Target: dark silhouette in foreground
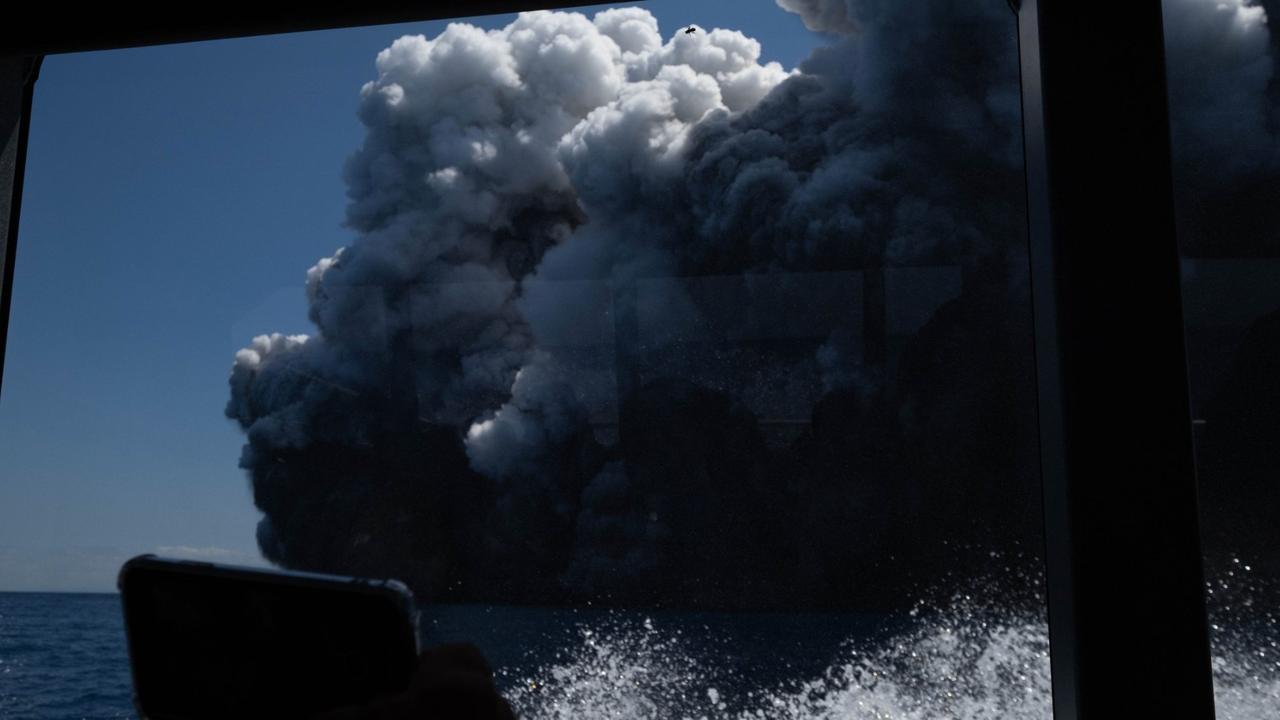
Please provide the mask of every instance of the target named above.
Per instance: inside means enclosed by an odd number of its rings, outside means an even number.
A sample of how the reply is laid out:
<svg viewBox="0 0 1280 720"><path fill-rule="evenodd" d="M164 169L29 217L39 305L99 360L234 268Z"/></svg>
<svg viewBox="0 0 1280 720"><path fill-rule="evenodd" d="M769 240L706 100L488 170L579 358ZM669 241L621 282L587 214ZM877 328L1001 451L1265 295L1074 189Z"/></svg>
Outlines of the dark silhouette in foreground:
<svg viewBox="0 0 1280 720"><path fill-rule="evenodd" d="M379 699L363 707L348 707L320 714L315 720L512 720L516 717L508 704L496 690L491 667L477 648L469 644L451 644L428 649L422 653L418 668L406 691L394 697Z"/></svg>

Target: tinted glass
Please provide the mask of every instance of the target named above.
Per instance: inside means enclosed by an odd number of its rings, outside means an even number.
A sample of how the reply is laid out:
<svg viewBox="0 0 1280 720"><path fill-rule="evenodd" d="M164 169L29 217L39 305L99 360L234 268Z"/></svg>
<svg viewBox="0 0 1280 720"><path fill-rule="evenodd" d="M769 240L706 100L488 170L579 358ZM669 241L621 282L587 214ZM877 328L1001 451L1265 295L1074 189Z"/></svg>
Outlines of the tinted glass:
<svg viewBox="0 0 1280 720"><path fill-rule="evenodd" d="M1280 12L1280 3L1244 1L1164 0L1176 206L1183 271L1183 292L1211 632L1219 718L1276 718L1280 686L1280 626L1277 622L1280 533L1280 485L1274 468L1280 457L1280 382L1280 195L1280 86L1275 73L1279 38L1271 25Z"/></svg>
<svg viewBox="0 0 1280 720"><path fill-rule="evenodd" d="M492 657L504 689L525 717L1048 717L1050 702L1042 584L1039 470L1015 20L1006 2L704 1L601 8L52 58L42 78L32 145L0 448L25 474L7 483L0 535L17 563L77 543L189 556L222 554L296 569L403 579L423 603L425 640L473 639Z"/></svg>

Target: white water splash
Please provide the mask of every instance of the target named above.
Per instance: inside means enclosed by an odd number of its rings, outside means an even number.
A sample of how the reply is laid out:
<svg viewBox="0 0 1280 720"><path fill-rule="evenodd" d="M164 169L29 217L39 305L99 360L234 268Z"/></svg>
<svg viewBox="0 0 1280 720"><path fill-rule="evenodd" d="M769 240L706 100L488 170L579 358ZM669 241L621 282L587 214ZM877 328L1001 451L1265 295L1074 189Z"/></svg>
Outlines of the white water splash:
<svg viewBox="0 0 1280 720"><path fill-rule="evenodd" d="M1270 649L1261 647L1242 653L1234 652L1229 655L1215 655L1213 659L1216 715L1219 720L1274 720L1280 717L1280 666L1275 659L1277 655L1276 641L1272 640L1267 645ZM1269 654L1270 662L1265 661Z"/></svg>
<svg viewBox="0 0 1280 720"><path fill-rule="evenodd" d="M774 687L734 692L731 687L750 684L741 671L714 660L714 653L696 650L680 630L670 631L647 619L642 624L611 621L579 628L580 643L561 660L516 679L506 694L521 717L530 720L925 720L952 718L960 720L1050 720L1052 713L1048 634L1043 615L1035 612L993 612L960 595L949 608L938 612L915 612L913 625L880 641L847 641L838 659L820 677L800 679ZM1220 627L1215 632L1214 670L1217 717L1221 720L1280 720L1280 666L1275 633L1225 635Z"/></svg>
<svg viewBox="0 0 1280 720"><path fill-rule="evenodd" d="M1280 597L1275 588L1276 579L1259 576L1249 562L1236 557L1226 569L1219 569L1207 584L1212 649L1216 713L1218 720L1280 720L1280 614L1275 602Z"/></svg>
<svg viewBox="0 0 1280 720"><path fill-rule="evenodd" d="M832 719L890 719L979 718L1038 719L1051 717L1050 687L1047 636L1044 626L1027 618L1010 622L955 625L947 621L926 625L888 645L865 653L854 648L850 661L829 670L823 679L806 684L799 692L774 694L766 698L771 706L741 713L740 718Z"/></svg>
<svg viewBox="0 0 1280 720"><path fill-rule="evenodd" d="M719 694L711 684L709 674L701 668L679 633L667 634L655 628L651 620L646 619L642 628L619 626L611 622L602 627L579 629L581 643L566 659L518 680L505 694L522 719L536 720L676 718L697 717L700 701L705 699L715 706Z"/></svg>

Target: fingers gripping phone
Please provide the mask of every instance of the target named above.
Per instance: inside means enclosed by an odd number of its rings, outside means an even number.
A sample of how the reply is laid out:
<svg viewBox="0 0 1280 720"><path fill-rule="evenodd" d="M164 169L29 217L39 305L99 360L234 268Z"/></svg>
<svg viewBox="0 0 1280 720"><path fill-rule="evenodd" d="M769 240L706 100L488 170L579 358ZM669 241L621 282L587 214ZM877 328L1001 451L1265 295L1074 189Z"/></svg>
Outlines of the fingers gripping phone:
<svg viewBox="0 0 1280 720"><path fill-rule="evenodd" d="M333 708L366 703L380 696L393 695L407 687L418 657L416 614L411 593L397 581L375 581L336 576L275 571L160 558L148 554L126 561L119 576L136 707L143 719L170 720L204 718L306 718Z"/></svg>

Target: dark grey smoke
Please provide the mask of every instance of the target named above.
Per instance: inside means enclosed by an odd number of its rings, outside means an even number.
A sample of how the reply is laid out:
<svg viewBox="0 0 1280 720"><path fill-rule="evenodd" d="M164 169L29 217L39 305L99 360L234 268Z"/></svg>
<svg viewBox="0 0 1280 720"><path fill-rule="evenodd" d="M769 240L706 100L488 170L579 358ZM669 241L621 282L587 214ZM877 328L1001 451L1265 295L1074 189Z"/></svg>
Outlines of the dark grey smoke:
<svg viewBox="0 0 1280 720"><path fill-rule="evenodd" d="M1165 0L1165 25L1169 47L1170 109L1173 134L1174 184L1188 302L1188 344L1196 425L1199 494L1206 565L1210 575L1236 577L1243 563L1269 580L1280 576L1275 548L1280 541L1280 529L1269 510L1280 506L1280 485L1273 470L1280 461L1280 447L1275 440L1280 393L1275 370L1280 346L1280 308L1267 306L1267 260L1280 257L1280 110L1279 36L1268 25L1280 16L1280 1L1196 3L1189 0ZM1212 271L1202 270L1201 260L1236 259ZM1214 312L1205 318L1207 309L1225 309L1233 318ZM1208 308L1191 306L1197 298L1210 301ZM1273 582L1269 597L1273 602L1277 594Z"/></svg>
<svg viewBox="0 0 1280 720"><path fill-rule="evenodd" d="M903 584L988 547L1017 542L1038 548L1038 474L1026 267L1015 26L1005 1L778 0L831 40L793 72L759 61L759 43L729 29L661 37L654 17L642 9L526 14L495 32L453 23L439 38L403 37L378 55L378 79L362 88L360 114L368 135L345 169L353 243L307 272L307 291L316 337L264 335L236 356L227 411L248 435L241 461L253 483L262 553L284 567L401 576L425 599L549 602L568 600L731 607L888 605L901 601ZM937 298L904 270L925 265L955 270L955 292ZM1170 2L1171 24L1204 9L1205 2ZM1266 90L1247 61L1241 103ZM1204 23L1191 23L1187 43L1201 42ZM1208 134L1207 114L1182 132Z"/></svg>
<svg viewBox="0 0 1280 720"><path fill-rule="evenodd" d="M1280 194L1276 189L1280 174L1280 84L1275 65L1280 38L1269 30L1268 17L1280 17L1280 4L1272 0L1230 0L1222 3L1199 0L1165 0L1164 7L1169 79L1169 91L1179 224L1179 239L1185 252L1192 257L1280 255L1280 241L1272 230L1280 223Z"/></svg>

